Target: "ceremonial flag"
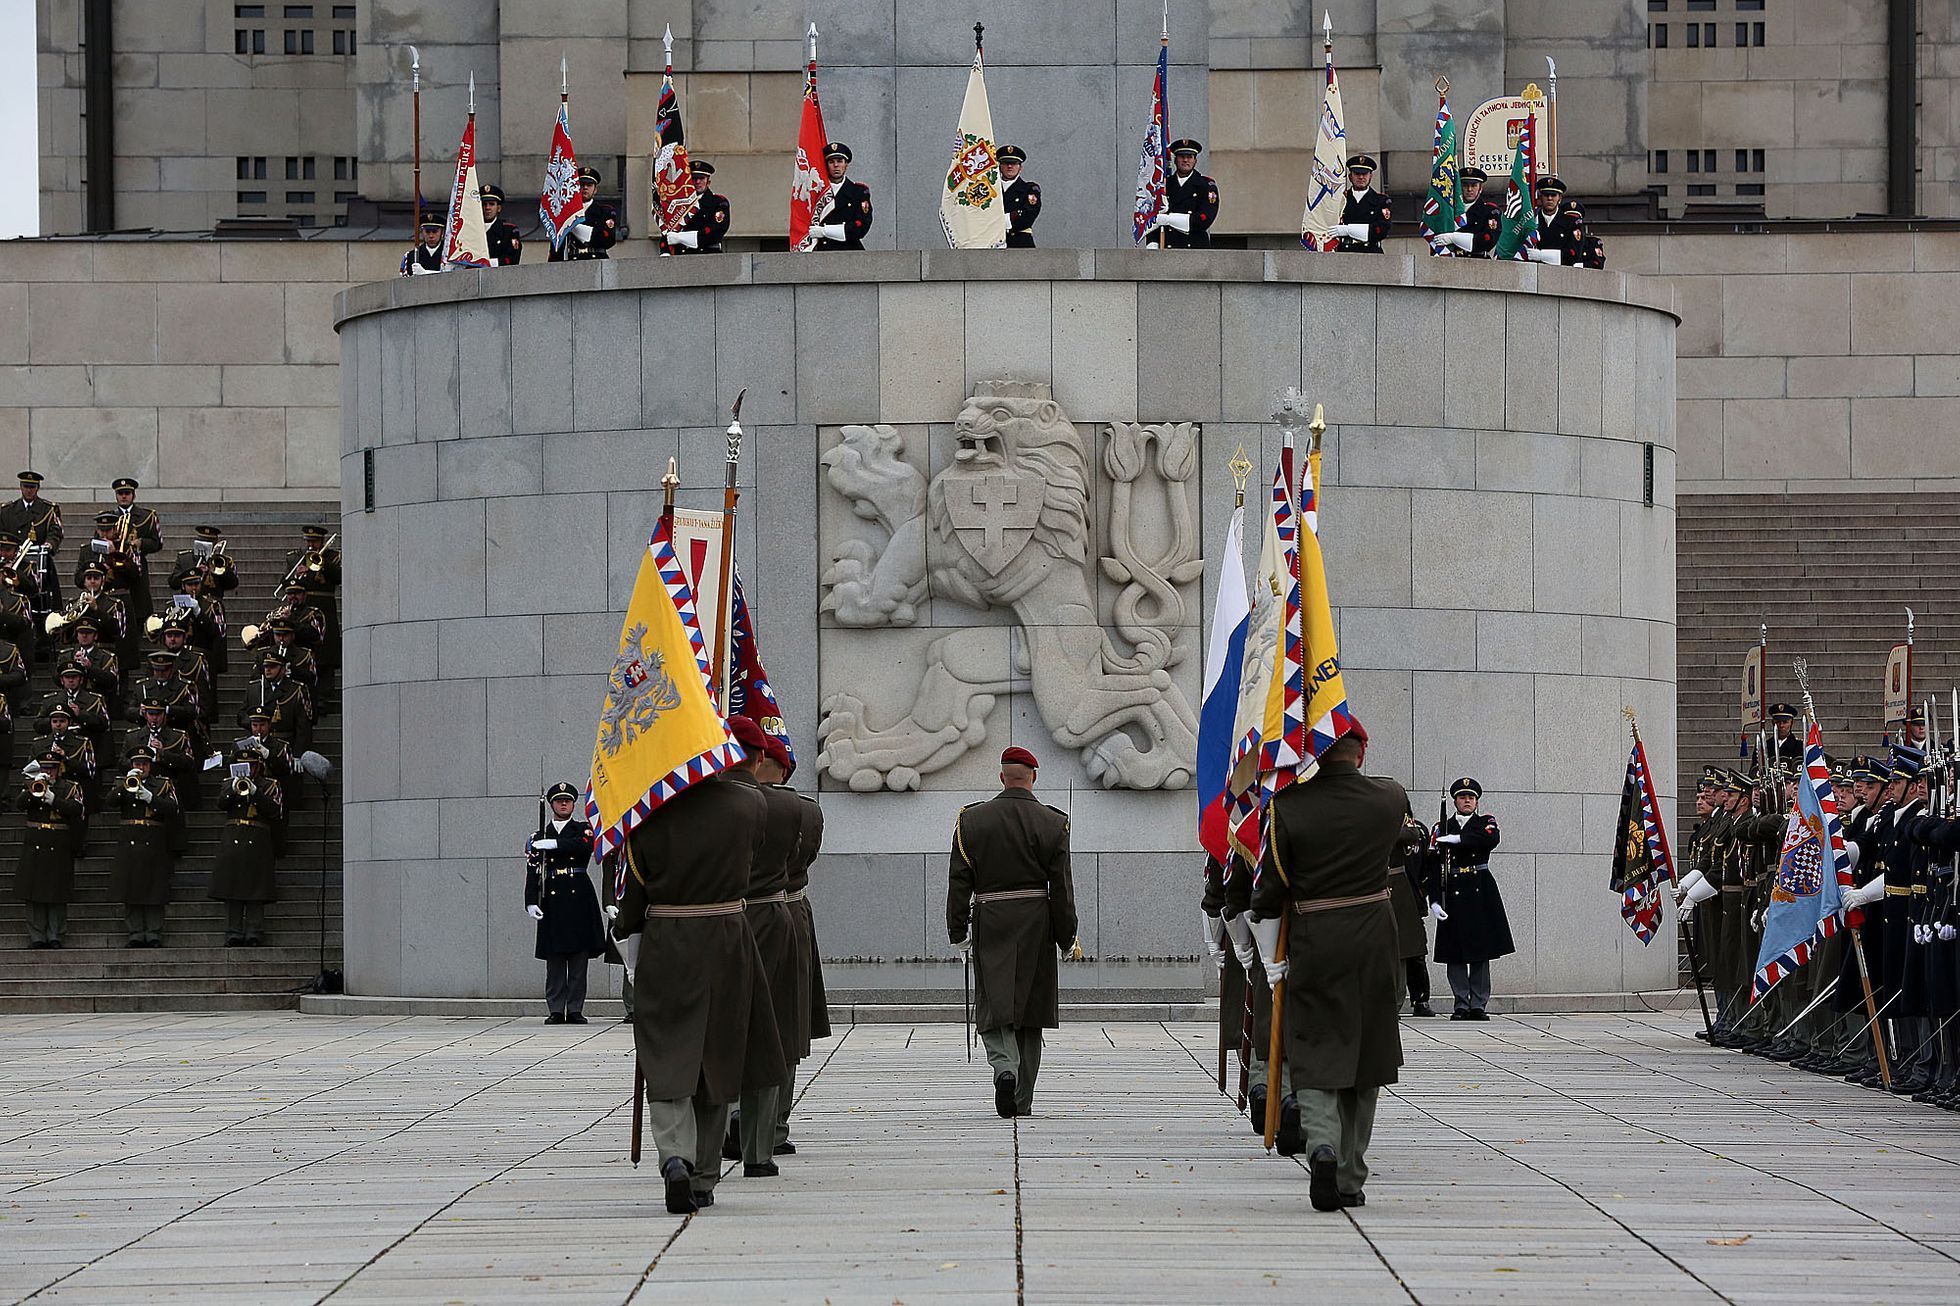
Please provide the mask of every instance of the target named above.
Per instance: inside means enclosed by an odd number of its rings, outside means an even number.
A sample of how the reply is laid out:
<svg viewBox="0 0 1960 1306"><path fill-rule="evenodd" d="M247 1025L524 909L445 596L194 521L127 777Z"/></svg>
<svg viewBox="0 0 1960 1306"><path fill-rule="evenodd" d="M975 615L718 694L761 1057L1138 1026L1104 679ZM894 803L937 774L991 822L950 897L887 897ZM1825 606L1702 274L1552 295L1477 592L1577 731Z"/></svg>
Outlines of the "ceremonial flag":
<svg viewBox="0 0 1960 1306"><path fill-rule="evenodd" d="M1230 796L1227 789L1234 744L1233 726L1243 668L1245 643L1251 615L1243 558L1244 509L1236 507L1227 530L1224 555L1203 667L1203 693L1199 716L1197 780L1199 803L1199 839L1208 854L1222 865L1230 861Z"/></svg>
<svg viewBox="0 0 1960 1306"><path fill-rule="evenodd" d="M699 204L699 199L692 179L677 96L674 87L670 52L657 108L653 165L651 214L653 235L683 229Z"/></svg>
<svg viewBox="0 0 1960 1306"><path fill-rule="evenodd" d="M1004 248L1008 226L989 104L984 81L983 54L977 42L939 206L943 229L952 248Z"/></svg>
<svg viewBox="0 0 1960 1306"><path fill-rule="evenodd" d="M1846 924L1842 893L1854 883L1834 792L1821 743L1821 731L1813 718L1807 728L1804 769L1795 786L1796 807L1789 816L1768 906L1764 912L1761 942L1751 994L1752 1004L1811 959L1814 950Z"/></svg>
<svg viewBox="0 0 1960 1306"><path fill-rule="evenodd" d="M1346 698L1318 530L1321 455L1317 443L1309 452L1309 487L1301 498L1293 555L1292 586L1273 683L1269 686L1261 765L1262 785L1268 797L1290 784L1313 777L1321 755L1332 743L1358 728Z"/></svg>
<svg viewBox="0 0 1960 1306"><path fill-rule="evenodd" d="M732 578L733 587L728 718L747 716L755 720L765 734L779 740L795 760L778 701L761 662L757 640L738 568Z"/></svg>
<svg viewBox="0 0 1960 1306"><path fill-rule="evenodd" d="M1292 585L1293 557L1281 529L1291 535L1291 498L1288 488L1291 479L1292 449L1284 447L1272 488L1272 510L1266 514L1260 559L1254 583L1233 726L1234 749L1228 787L1231 802L1229 838L1233 849L1255 867L1259 861L1261 797L1258 769L1268 690L1275 670L1275 655L1282 645L1286 597Z"/></svg>
<svg viewBox="0 0 1960 1306"><path fill-rule="evenodd" d="M1622 895L1621 915L1644 945L1653 941L1661 915L1661 881L1673 884L1676 878L1658 801L1643 744L1635 732L1620 806L1619 837L1614 850L1611 887Z"/></svg>
<svg viewBox="0 0 1960 1306"><path fill-rule="evenodd" d="M832 209L834 184L828 176L825 154L828 141L818 94L815 46L816 30L813 23L809 32L810 52L793 168L788 230L790 248L809 252L819 240L813 229L824 224Z"/></svg>
<svg viewBox="0 0 1960 1306"><path fill-rule="evenodd" d="M1152 99L1151 117L1144 137L1139 164L1133 214L1133 243L1139 247L1144 243L1150 222L1165 206L1167 154L1166 148L1168 41L1166 10L1166 29L1160 47Z"/></svg>
<svg viewBox="0 0 1960 1306"><path fill-rule="evenodd" d="M1464 208L1460 190L1457 132L1447 100L1447 81L1439 79L1439 103L1435 124L1432 157L1432 175L1421 222L1421 230L1430 238L1455 232L1462 227ZM1436 254L1454 255L1453 246L1431 246Z"/></svg>
<svg viewBox="0 0 1960 1306"><path fill-rule="evenodd" d="M443 251L445 268L490 266L487 237L474 158L475 140L473 100L474 90L472 74L470 92L471 108L458 151L456 175L452 186Z"/></svg>
<svg viewBox="0 0 1960 1306"><path fill-rule="evenodd" d="M1334 59L1330 27L1325 38L1325 86L1307 195L1301 219L1300 240L1305 248L1322 251L1335 249L1339 241L1331 229L1343 223L1346 195L1346 156L1344 112Z"/></svg>
<svg viewBox="0 0 1960 1306"><path fill-rule="evenodd" d="M1494 259L1522 259L1522 251L1538 245L1537 212L1533 196L1537 175L1535 152L1535 114L1528 114L1520 130L1518 146L1513 158L1510 189L1499 237L1493 252Z"/></svg>
<svg viewBox="0 0 1960 1306"><path fill-rule="evenodd" d="M683 790L741 760L742 752L732 739L709 694L709 655L697 620L693 593L672 545L670 519L663 515L642 558L601 706L590 779L585 794L586 818L595 830L595 857L615 852L639 821Z"/></svg>
<svg viewBox="0 0 1960 1306"><path fill-rule="evenodd" d="M570 130L568 97L561 94L561 103L554 128L539 211L543 228L553 248L560 249L570 228L582 219L586 206L577 182L577 162Z"/></svg>

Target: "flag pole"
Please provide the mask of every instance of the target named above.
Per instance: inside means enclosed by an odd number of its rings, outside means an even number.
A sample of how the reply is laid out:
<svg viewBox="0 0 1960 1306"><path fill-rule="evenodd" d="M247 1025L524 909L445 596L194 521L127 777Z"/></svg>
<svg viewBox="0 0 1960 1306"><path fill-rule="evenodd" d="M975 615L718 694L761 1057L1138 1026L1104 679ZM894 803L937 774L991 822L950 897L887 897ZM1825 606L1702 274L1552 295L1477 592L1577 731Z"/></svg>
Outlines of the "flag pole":
<svg viewBox="0 0 1960 1306"><path fill-rule="evenodd" d="M411 45L413 148L413 184L414 196L411 217L411 238L419 242L419 228L422 204L420 135L420 68L418 47Z"/></svg>
<svg viewBox="0 0 1960 1306"><path fill-rule="evenodd" d="M1556 113L1557 79L1556 64L1552 56L1547 56L1548 72L1548 104L1547 143L1548 171L1556 173L1558 162L1558 143Z"/></svg>
<svg viewBox="0 0 1960 1306"><path fill-rule="evenodd" d="M1168 103L1168 59L1167 54L1169 43L1168 18L1168 0L1163 0L1160 47L1166 54L1162 105L1164 112L1157 125L1159 156L1166 170L1173 168L1173 164L1168 154L1167 143L1168 125L1167 121ZM1167 231L1160 225L1156 233L1159 250L1167 249ZM1165 174L1167 182L1170 174L1167 170Z"/></svg>
<svg viewBox="0 0 1960 1306"><path fill-rule="evenodd" d="M730 608L733 593L734 539L738 493L736 485L743 434L738 415L747 391L744 387L732 405L730 425L727 429L727 442L720 564L721 568L717 581L718 595L711 681L711 688L718 712L727 713L729 688L723 671L731 618Z"/></svg>
<svg viewBox="0 0 1960 1306"><path fill-rule="evenodd" d="M661 480L664 498L662 518L670 521L674 510L676 494L680 481L677 471L677 459L670 455L666 471Z"/></svg>
<svg viewBox="0 0 1960 1306"><path fill-rule="evenodd" d="M1245 977L1246 1006L1240 1040L1241 1074L1239 1105L1241 1110L1246 1109L1247 1087L1246 1063L1249 1059L1252 1036L1252 1015L1250 977L1249 972ZM1235 514L1243 509L1247 483L1253 467L1241 443L1226 466L1235 482ZM1220 1093L1225 1092L1230 1046L1220 1030L1217 1083ZM1220 867L1221 881L1229 875L1231 857L1228 849L1227 859ZM1166 15L1169 0L1165 0ZM1229 795L1229 777L1227 789Z"/></svg>

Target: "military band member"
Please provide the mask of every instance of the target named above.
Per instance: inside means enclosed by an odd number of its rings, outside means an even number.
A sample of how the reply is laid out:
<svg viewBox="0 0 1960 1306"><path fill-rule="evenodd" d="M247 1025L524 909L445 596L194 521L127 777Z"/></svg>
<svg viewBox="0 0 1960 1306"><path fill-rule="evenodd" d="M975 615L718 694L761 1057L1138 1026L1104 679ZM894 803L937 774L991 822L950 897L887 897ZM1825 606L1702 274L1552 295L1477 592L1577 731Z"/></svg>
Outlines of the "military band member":
<svg viewBox="0 0 1960 1306"><path fill-rule="evenodd" d="M678 229L664 233L665 252L677 255L699 253L720 253L723 249L722 243L731 223L731 211L727 198L712 191L711 182L716 168L706 160L690 160L690 176L696 188L697 204L684 225Z"/></svg>
<svg viewBox="0 0 1960 1306"><path fill-rule="evenodd" d="M1489 175L1481 169L1467 165L1458 172L1464 209L1458 231L1439 234L1431 244L1453 248L1459 256L1489 258L1501 233L1502 208L1483 195Z"/></svg>
<svg viewBox="0 0 1960 1306"><path fill-rule="evenodd" d="M286 741L272 732L272 716L259 708L250 708L241 712L246 735L236 742L239 747L252 747L261 751L267 774L279 782L287 797L288 814L296 801L296 791L292 783L303 770Z"/></svg>
<svg viewBox="0 0 1960 1306"><path fill-rule="evenodd" d="M1404 817L1406 839L1398 845L1399 860L1390 868L1389 881L1390 896L1411 1016L1432 1018L1435 1013L1430 1004L1430 977L1428 966L1427 916L1422 889L1425 859L1429 854L1428 832L1410 811Z"/></svg>
<svg viewBox="0 0 1960 1306"><path fill-rule="evenodd" d="M337 593L342 581L342 552L332 542L332 533L324 526L302 527L303 548L286 554L286 574L304 582L310 606L320 614L324 630L316 651L318 673L316 694L331 690L334 674L340 664L341 646L341 627Z"/></svg>
<svg viewBox="0 0 1960 1306"><path fill-rule="evenodd" d="M142 721L147 703L156 702L163 705L168 723L186 732L193 742L194 751L202 756L208 739L201 706L194 687L181 677L175 656L162 650L154 650L146 658L148 674L146 679L136 685L124 714L126 720Z"/></svg>
<svg viewBox="0 0 1960 1306"><path fill-rule="evenodd" d="M200 716L208 733L216 721L217 698L215 674L205 653L190 644L190 617L186 615L188 609L174 609L170 617L152 619L162 623L156 632L155 639L163 651L176 657L179 677L193 686L199 702Z"/></svg>
<svg viewBox="0 0 1960 1306"><path fill-rule="evenodd" d="M141 615L147 617L153 608L149 587L150 555L160 552L164 546L160 517L154 509L135 503L140 485L134 478L122 477L112 482L117 514L125 520L118 533L127 539L131 547L140 599ZM132 602L132 612L139 605Z"/></svg>
<svg viewBox="0 0 1960 1306"><path fill-rule="evenodd" d="M16 875L16 895L25 903L30 946L37 949L63 947L69 900L72 892L75 859L79 851L86 808L82 788L65 775L65 759L59 749L50 748L39 754L34 773L24 778L15 804L26 816Z"/></svg>
<svg viewBox="0 0 1960 1306"><path fill-rule="evenodd" d="M279 738L297 755L312 751L314 711L303 686L287 677L286 657L276 649L271 649L261 656L259 680L247 683L245 700L235 718L240 726L247 726L250 713L265 712L269 725L269 733Z"/></svg>
<svg viewBox="0 0 1960 1306"><path fill-rule="evenodd" d="M974 1019L994 1075L996 1112L1003 1118L1030 1115L1043 1047L1043 1030L1059 1026L1058 955L1073 948L1077 925L1069 847L1069 819L1065 813L1037 801L1033 790L1039 764L1033 752L1015 745L1001 753L999 796L963 807L954 824L946 915L950 942L972 958Z"/></svg>
<svg viewBox="0 0 1960 1306"><path fill-rule="evenodd" d="M798 797L799 831L797 846L790 863L787 901L798 935L798 946L805 963L800 986L808 1019L800 1026L798 1058L808 1057L811 1041L831 1036L821 954L807 893L810 871L822 848L823 814L817 799L787 787L795 769L795 762L781 736L771 735L765 746L765 761L757 773L766 786L777 786ZM796 1148L790 1137L789 1117L794 1099L794 1070L791 1066L779 1104L772 1155L795 1154Z"/></svg>
<svg viewBox="0 0 1960 1306"><path fill-rule="evenodd" d="M589 871L594 836L590 825L572 815L579 791L567 782L558 782L544 793L550 812L537 834L526 842L525 907L537 926L534 956L546 962L547 1024L584 1024L588 962L605 950L605 924Z"/></svg>
<svg viewBox="0 0 1960 1306"><path fill-rule="evenodd" d="M76 573L80 588L72 603L46 616L41 625L43 655L47 657L59 657L58 650L73 642L75 622L85 617L93 622L100 638L119 647L126 646L140 631L131 625L124 599L106 590L107 569L101 564L90 559L84 561Z"/></svg>
<svg viewBox="0 0 1960 1306"><path fill-rule="evenodd" d="M1024 148L1014 145L1001 147L996 156L1003 181L1002 197L1008 218L1008 230L1005 240L1006 248L1034 248L1036 244L1031 230L1041 213L1041 187L1022 175L1027 156Z"/></svg>
<svg viewBox="0 0 1960 1306"><path fill-rule="evenodd" d="M1465 776L1453 782L1449 788L1455 811L1433 829L1432 843L1436 849L1428 891L1431 915L1437 922L1434 960L1445 965L1454 1000L1452 1020L1486 1021L1491 988L1489 962L1516 951L1501 895L1488 863L1489 855L1501 840L1495 819L1478 811L1482 790L1476 779Z"/></svg>
<svg viewBox="0 0 1960 1306"><path fill-rule="evenodd" d="M0 635L17 645L30 662L37 660L37 638L41 633L34 607L33 595L35 582L31 571L19 563L19 544L10 535L0 534Z"/></svg>
<svg viewBox="0 0 1960 1306"><path fill-rule="evenodd" d="M0 638L0 717L4 717L4 724L0 724L0 773L11 771L13 764L13 705L25 705L29 700L30 678L25 659L17 645Z"/></svg>
<svg viewBox="0 0 1960 1306"><path fill-rule="evenodd" d="M107 747L111 720L109 704L88 685L84 669L71 658L58 668L55 689L44 703L41 714L45 723L57 710L65 712L72 724L101 748Z"/></svg>
<svg viewBox="0 0 1960 1306"><path fill-rule="evenodd" d="M231 773L219 802L226 815L225 834L212 875L209 897L227 904L226 947L262 945L266 905L277 899L276 862L284 847L285 798L278 782L265 774L263 760L256 749L235 749L231 754Z"/></svg>
<svg viewBox="0 0 1960 1306"><path fill-rule="evenodd" d="M417 243L403 257L399 274L404 277L442 272L445 267L443 252L445 221L441 212L433 207L424 207L418 227Z"/></svg>
<svg viewBox="0 0 1960 1306"><path fill-rule="evenodd" d="M1381 243L1389 234L1391 223L1391 205L1386 195L1371 189L1377 165L1371 155L1357 154L1348 161L1348 183L1345 193L1342 222L1332 230L1339 240L1337 248L1340 252L1379 254L1383 252Z"/></svg>
<svg viewBox="0 0 1960 1306"><path fill-rule="evenodd" d="M98 800L99 752L87 734L80 729L72 713L57 704L43 719L38 728L46 735L40 746L45 750L59 751L65 757L65 776L79 786L90 811L94 810ZM78 857L85 855L86 817L77 830L75 852Z"/></svg>
<svg viewBox="0 0 1960 1306"><path fill-rule="evenodd" d="M582 165L578 170L577 181L584 208L560 245L553 247L548 255L548 262L610 259L609 252L618 239L619 218L614 207L597 199L600 177L596 169Z"/></svg>
<svg viewBox="0 0 1960 1306"><path fill-rule="evenodd" d="M109 704L120 704L123 694L123 678L120 658L116 650L101 641L99 628L91 616L82 616L63 632L73 634L74 643L69 652L69 661L82 669L87 687L100 695Z"/></svg>
<svg viewBox="0 0 1960 1306"><path fill-rule="evenodd" d="M239 586L239 578L221 529L208 525L199 525L194 528L195 539L191 549L177 551L167 578L173 592L181 592L180 582L184 576L195 573L201 578L200 594L216 600Z"/></svg>
<svg viewBox="0 0 1960 1306"><path fill-rule="evenodd" d="M148 751L155 759L155 767L173 781L181 802L187 810L202 810L204 797L201 775L204 758L194 737L186 731L169 723L168 706L162 699L148 698L140 702L137 725L127 733L126 748L127 752Z"/></svg>
<svg viewBox="0 0 1960 1306"><path fill-rule="evenodd" d="M1196 170L1197 157L1203 148L1197 141L1186 138L1171 143L1172 171L1166 180L1163 207L1146 228L1146 236L1153 231L1161 231L1165 247L1175 249L1206 248L1210 246L1208 231L1218 215L1220 193L1214 180Z"/></svg>
<svg viewBox="0 0 1960 1306"><path fill-rule="evenodd" d="M257 650L256 655L262 669L267 655L276 655L283 660L285 676L302 687L308 695L309 711L316 712L321 674L313 651L300 643L296 625L283 617L274 617L267 625L264 633L246 647Z"/></svg>
<svg viewBox="0 0 1960 1306"><path fill-rule="evenodd" d="M820 250L862 250L873 220L872 199L868 186L847 177L853 154L848 146L840 142L831 142L825 148L825 167L833 186L828 222L811 228L820 238L814 248Z"/></svg>
<svg viewBox="0 0 1960 1306"><path fill-rule="evenodd" d="M505 193L496 185L480 186L479 194L486 230L486 247L492 266L516 266L522 262L522 238L517 226L503 218Z"/></svg>
<svg viewBox="0 0 1960 1306"><path fill-rule="evenodd" d="M1390 901L1391 862L1416 846L1420 831L1404 824L1409 798L1398 782L1360 774L1368 735L1359 726L1326 749L1314 778L1285 788L1271 799L1260 874L1252 899L1253 930L1269 983L1285 979L1284 1046L1308 1156L1311 1205L1321 1212L1365 1205L1366 1160L1381 1086L1396 1083L1403 1058L1399 1035L1396 925ZM1283 957L1279 948L1282 917L1292 914Z"/></svg>
<svg viewBox="0 0 1960 1306"><path fill-rule="evenodd" d="M635 1052L645 1083L648 1125L658 1154L668 1212L685 1215L712 1203L729 1105L746 1089L776 1086L787 1071L772 1019L768 983L743 904L752 861L763 839L765 802L752 776L724 774L692 785L654 810L628 835L624 855L624 885L612 933L621 940L638 935L633 963Z"/></svg>
<svg viewBox="0 0 1960 1306"><path fill-rule="evenodd" d="M155 769L155 755L138 748L125 759L125 770L113 796L122 816L116 858L111 880L112 892L124 902L129 948L161 947L165 911L170 901L176 854L173 834L181 812L180 800L170 779Z"/></svg>
<svg viewBox="0 0 1960 1306"><path fill-rule="evenodd" d="M38 612L45 613L61 606L61 592L56 554L65 535L60 506L40 496L44 480L40 473L28 469L18 474L19 498L0 507L0 532L13 536L22 549L45 550L31 566L39 568L39 586L29 591Z"/></svg>

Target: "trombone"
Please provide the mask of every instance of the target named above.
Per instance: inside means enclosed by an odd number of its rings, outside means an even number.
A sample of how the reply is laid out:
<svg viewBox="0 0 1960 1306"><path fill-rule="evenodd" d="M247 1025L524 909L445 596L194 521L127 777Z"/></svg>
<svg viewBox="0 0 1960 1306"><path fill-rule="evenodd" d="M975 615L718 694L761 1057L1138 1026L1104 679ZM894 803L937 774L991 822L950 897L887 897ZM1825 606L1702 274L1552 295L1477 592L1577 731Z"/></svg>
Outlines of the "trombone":
<svg viewBox="0 0 1960 1306"><path fill-rule="evenodd" d="M282 580L279 587L282 591L304 571L316 578L323 571L326 551L331 550L338 538L338 533L329 536L319 549L305 549Z"/></svg>

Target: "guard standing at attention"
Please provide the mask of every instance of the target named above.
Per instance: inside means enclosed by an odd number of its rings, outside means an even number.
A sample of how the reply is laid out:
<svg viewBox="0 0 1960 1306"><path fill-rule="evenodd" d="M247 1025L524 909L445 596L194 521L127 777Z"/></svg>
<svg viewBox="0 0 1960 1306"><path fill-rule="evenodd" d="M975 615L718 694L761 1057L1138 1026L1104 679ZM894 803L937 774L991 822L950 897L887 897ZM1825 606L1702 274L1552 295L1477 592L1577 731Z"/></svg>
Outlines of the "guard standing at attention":
<svg viewBox="0 0 1960 1306"><path fill-rule="evenodd" d="M853 156L849 146L833 141L825 149L825 166L833 185L831 208L826 223L812 228L820 238L815 248L819 250L864 250L863 241L871 227L873 218L871 194L868 187L846 176Z"/></svg>
<svg viewBox="0 0 1960 1306"><path fill-rule="evenodd" d="M947 906L948 937L957 949L973 957L974 1019L994 1074L996 1110L1002 1118L1030 1115L1043 1044L1043 1029L1059 1027L1058 955L1075 945L1077 924L1069 849L1069 819L1064 812L1039 802L1032 791L1039 763L1031 751L1014 745L1001 754L999 796L961 809L953 831Z"/></svg>
<svg viewBox="0 0 1960 1306"><path fill-rule="evenodd" d="M494 185L481 186L479 193L486 229L486 249L493 266L516 266L522 262L522 239L518 227L502 217L505 197L501 188Z"/></svg>
<svg viewBox="0 0 1960 1306"><path fill-rule="evenodd" d="M1348 162L1348 185L1345 196L1342 223L1333 229L1340 242L1337 248L1341 252L1379 254L1383 252L1381 243L1389 234L1391 222L1391 207L1387 196L1371 188L1377 164L1371 156L1357 153Z"/></svg>
<svg viewBox="0 0 1960 1306"><path fill-rule="evenodd" d="M1515 948L1498 885L1491 874L1487 859L1501 838L1494 818L1478 811L1482 790L1476 779L1465 776L1449 786L1455 811L1435 827L1431 839L1437 850L1427 888L1431 914L1438 921L1434 959L1445 965L1455 1001L1451 1020L1486 1021L1490 988L1489 961L1511 954Z"/></svg>
<svg viewBox="0 0 1960 1306"><path fill-rule="evenodd" d="M1406 841L1398 846L1399 860L1390 868L1389 886L1411 1015L1417 1017L1433 1017L1435 1013L1430 1004L1430 977L1428 969L1428 945L1422 883L1426 858L1430 855L1428 833L1409 811L1404 813Z"/></svg>
<svg viewBox="0 0 1960 1306"><path fill-rule="evenodd" d="M731 223L731 210L727 198L712 191L711 183L715 170L714 165L704 160L690 160L690 176L696 188L697 205L682 228L665 233L666 252L676 255L723 252L723 241Z"/></svg>
<svg viewBox="0 0 1960 1306"><path fill-rule="evenodd" d="M1451 246L1462 256L1488 259L1501 234L1502 209L1483 194L1489 176L1484 170L1466 165L1458 172L1464 208L1459 229L1454 232L1441 233L1433 241L1436 246Z"/></svg>
<svg viewBox="0 0 1960 1306"><path fill-rule="evenodd" d="M1219 193L1215 180L1196 171L1196 160L1203 147L1197 140L1185 138L1171 143L1172 170L1165 184L1164 206L1152 220L1145 232L1162 231L1166 249L1206 248L1210 246L1208 231L1218 215Z"/></svg>
<svg viewBox="0 0 1960 1306"><path fill-rule="evenodd" d="M403 257L399 274L404 277L442 272L445 267L443 252L444 218L440 211L433 207L425 206L419 223L417 243Z"/></svg>
<svg viewBox="0 0 1960 1306"><path fill-rule="evenodd" d="M740 714L730 719L731 734L747 755L731 774L738 782L745 777L755 782L764 800L763 837L752 858L744 906L768 982L769 1006L785 1063L785 1074L774 1084L745 1088L740 1097L739 1145L744 1177L774 1177L779 1171L771 1157L782 1098L793 1090L793 1065L808 1052L808 994L798 970L804 964L795 923L787 903L789 869L801 835L801 801L793 792L763 782L760 774L769 740L758 721Z"/></svg>
<svg viewBox="0 0 1960 1306"><path fill-rule="evenodd" d="M527 912L537 924L535 956L547 964L547 1024L583 1024L589 960L604 953L606 929L589 869L594 838L590 825L572 815L579 792L571 783L558 782L544 793L550 814L526 845L525 903Z"/></svg>
<svg viewBox="0 0 1960 1306"><path fill-rule="evenodd" d="M822 808L814 797L787 788L796 765L782 738L772 736L765 747L765 763L758 773L766 785L777 785L798 797L800 822L797 848L791 860L787 901L799 935L799 948L807 963L803 988L807 1001L808 1023L800 1044L800 1056L808 1057L811 1041L831 1036L819 945L807 893L810 870L821 850L823 834ZM796 1147L789 1137L789 1116L793 1101L793 1091L780 1100L773 1154L795 1154ZM785 1082L793 1088L794 1066Z"/></svg>
<svg viewBox="0 0 1960 1306"><path fill-rule="evenodd" d="M1027 155L1021 146L1009 145L1000 149L996 156L1004 183L1002 196L1008 219L1008 231L1004 242L1007 248L1035 248L1032 226L1040 216L1041 186L1021 176Z"/></svg>
<svg viewBox="0 0 1960 1306"><path fill-rule="evenodd" d="M601 178L595 168L580 166L577 176L579 191L585 207L561 244L550 251L547 261L576 261L592 259L610 259L609 251L618 239L618 214L612 206L596 199Z"/></svg>

